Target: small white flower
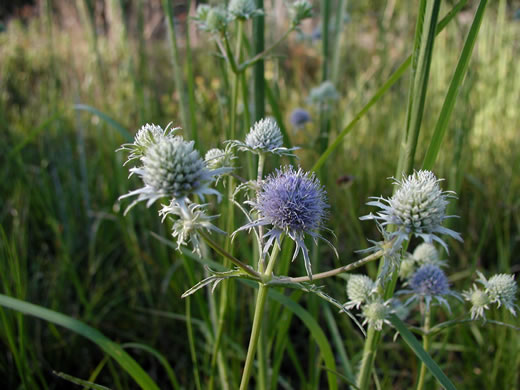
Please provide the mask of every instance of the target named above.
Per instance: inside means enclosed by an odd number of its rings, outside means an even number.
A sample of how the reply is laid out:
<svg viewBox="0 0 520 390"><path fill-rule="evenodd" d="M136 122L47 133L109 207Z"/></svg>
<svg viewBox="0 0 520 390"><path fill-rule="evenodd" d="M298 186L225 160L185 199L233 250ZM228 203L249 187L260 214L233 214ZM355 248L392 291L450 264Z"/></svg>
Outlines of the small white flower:
<svg viewBox="0 0 520 390"><path fill-rule="evenodd" d="M358 308L364 303L368 301L370 297L373 293L376 285L372 279L367 276L359 274L354 274L349 276L346 289L349 300L345 306L347 309Z"/></svg>
<svg viewBox="0 0 520 390"><path fill-rule="evenodd" d="M289 5L289 11L291 19L291 23L293 27L299 26L304 19L312 18L312 6L308 0L297 0Z"/></svg>
<svg viewBox="0 0 520 390"><path fill-rule="evenodd" d="M492 276L488 281L481 272L477 271L479 278L477 281L483 285L490 299L491 303L497 303L498 308L503 304L512 314L516 316L515 307L519 307L515 303L518 286L514 280L514 276L509 274L497 274Z"/></svg>
<svg viewBox="0 0 520 390"><path fill-rule="evenodd" d="M387 322L388 317L391 313L391 309L389 306L389 302L384 302L381 298L377 298L365 304L362 308L362 312L361 317L364 318L363 325L368 324L368 327L380 331L382 330L383 323Z"/></svg>
<svg viewBox="0 0 520 390"><path fill-rule="evenodd" d="M491 302L489 295L484 291L473 285L473 288L469 290L462 293L463 297L470 302L472 306L470 310L471 318L476 319L479 317L485 319L485 310L489 310L489 305Z"/></svg>
<svg viewBox="0 0 520 390"><path fill-rule="evenodd" d="M130 152L127 160L124 165L133 160L143 157L149 147L168 137L172 137L174 132L180 129L179 127L175 128L170 128L171 122L164 130L160 126L153 124L146 124L141 127L136 134L133 143L123 144L117 151L125 150Z"/></svg>
<svg viewBox="0 0 520 390"><path fill-rule="evenodd" d="M209 169L229 168L233 166L233 160L236 159L231 150L231 148L227 148L224 150L218 148L214 148L209 150L205 155L204 159Z"/></svg>
<svg viewBox="0 0 520 390"><path fill-rule="evenodd" d="M399 277L401 280L408 279L415 272L416 268L416 260L409 252L405 253L404 257L401 261L399 269Z"/></svg>
<svg viewBox="0 0 520 390"><path fill-rule="evenodd" d="M232 0L229 2L228 9L229 13L234 17L238 19L246 20L258 15L262 15L263 11L257 7L254 0Z"/></svg>
<svg viewBox="0 0 520 390"><path fill-rule="evenodd" d="M239 150L244 151L249 151L256 154L265 153L269 152L280 155L293 155L292 152L298 148L287 148L283 146L283 137L280 129L274 118L268 117L255 123L246 136L245 142L237 141L227 141L230 145L238 147Z"/></svg>
<svg viewBox="0 0 520 390"><path fill-rule="evenodd" d="M446 262L440 258L439 252L436 248L432 243L424 242L417 246L413 253L413 258L415 259L419 266L427 264L431 264L440 267L446 266Z"/></svg>
<svg viewBox="0 0 520 390"><path fill-rule="evenodd" d="M194 203L179 202L174 199L168 205L164 205L159 213L162 217L162 221L169 216L177 216L172 227L172 235L176 240L178 250L189 241L192 245L194 251L201 257L200 240L197 230L206 230L209 232L213 231L224 234L225 232L213 225L211 221L219 216L209 216L205 214L204 209L206 205L202 205Z"/></svg>
<svg viewBox="0 0 520 390"><path fill-rule="evenodd" d="M452 217L445 215L449 197L453 197L453 192L442 191L439 185L439 181L431 171L419 170L400 181L393 179L398 188L394 195L389 199L378 197L366 204L378 207L382 210L375 215L371 213L359 219L364 220L374 220L383 226L392 225L398 228L389 234L391 238L396 238L394 249L399 249L403 241L408 240L410 234L420 237L427 243L437 241L448 251L447 244L436 234L445 234L457 240L462 241L460 234L442 226L445 219Z"/></svg>

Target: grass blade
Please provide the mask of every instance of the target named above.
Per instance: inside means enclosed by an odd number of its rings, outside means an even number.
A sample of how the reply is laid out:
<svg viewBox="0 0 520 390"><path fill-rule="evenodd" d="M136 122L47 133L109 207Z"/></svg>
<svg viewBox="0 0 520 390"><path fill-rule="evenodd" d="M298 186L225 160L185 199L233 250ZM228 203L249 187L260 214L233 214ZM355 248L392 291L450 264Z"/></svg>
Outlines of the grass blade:
<svg viewBox="0 0 520 390"><path fill-rule="evenodd" d="M409 56L396 70L384 84L378 89L374 95L361 110L357 113L349 124L343 129L329 146L321 155L312 168L313 171L318 171L324 164L330 156L341 144L344 137L354 128L357 123L385 94L401 77L405 72L411 63L411 56ZM438 34L453 20L460 10L464 7L468 0L461 0L451 10L438 24L436 30L436 34Z"/></svg>
<svg viewBox="0 0 520 390"><path fill-rule="evenodd" d="M133 141L134 137L130 134L126 128L106 114L102 112L94 107L84 104L74 104L74 109L80 111L86 111L91 113L98 117L104 121L110 126L119 132L123 137L127 141Z"/></svg>
<svg viewBox="0 0 520 390"><path fill-rule="evenodd" d="M431 170L434 164L440 149L441 143L446 131L460 88L463 82L477 37L479 32L483 17L487 4L487 0L481 0L465 42L445 99L430 143L423 163L423 169Z"/></svg>
<svg viewBox="0 0 520 390"><path fill-rule="evenodd" d="M84 389L105 390L111 390L110 388L100 385L96 384L92 382L81 379L61 372L53 372L55 375L69 382L79 385L83 386Z"/></svg>
<svg viewBox="0 0 520 390"><path fill-rule="evenodd" d="M272 289L269 289L268 294L269 297L284 305L288 309L300 318L309 330L319 347L322 355L324 359L327 370L327 376L330 390L337 390L337 379L334 373L336 370L335 358L331 347L325 334L318 323L303 307L286 296Z"/></svg>
<svg viewBox="0 0 520 390"><path fill-rule="evenodd" d="M396 316L392 314L389 320L392 324L399 332L404 341L406 342L415 354L431 372L432 374L443 387L448 390L457 390L454 385L437 364L423 348L419 342L402 321Z"/></svg>
<svg viewBox="0 0 520 390"><path fill-rule="evenodd" d="M118 344L113 342L97 330L76 319L34 304L0 294L0 305L25 314L39 318L52 323L66 328L88 339L94 343L119 363L122 368L131 376L140 387L144 389L159 390L158 386L133 358L125 352L123 348Z"/></svg>
<svg viewBox="0 0 520 390"><path fill-rule="evenodd" d="M430 1L422 0L420 4L420 12L418 17L414 47L414 52L412 58L412 77L410 88L405 132L403 135L403 147L401 151L395 177L399 178L404 173L409 173L413 170L414 161L422 120L428 85L429 75L436 30L437 20L440 8L440 0Z"/></svg>

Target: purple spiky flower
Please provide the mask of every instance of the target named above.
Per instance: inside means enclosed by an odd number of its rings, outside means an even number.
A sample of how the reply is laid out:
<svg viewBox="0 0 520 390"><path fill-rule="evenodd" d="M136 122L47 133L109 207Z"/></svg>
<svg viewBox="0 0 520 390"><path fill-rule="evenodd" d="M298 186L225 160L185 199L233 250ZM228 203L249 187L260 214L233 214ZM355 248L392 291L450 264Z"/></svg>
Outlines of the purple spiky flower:
<svg viewBox="0 0 520 390"><path fill-rule="evenodd" d="M316 177L312 174L305 172L300 168L296 170L290 166L278 170L264 181L257 193L256 200L250 203L259 215L258 219L242 227L238 231L252 228L258 226L272 225L271 229L265 234L266 240L263 250L265 254L273 244L275 240L279 242L281 237L284 233L295 242L296 247L293 257L293 261L301 250L303 254L307 274L312 278L312 270L308 250L304 241L306 235L311 236L315 241L319 238L332 245L320 235L319 231L323 226L328 206L326 199L325 191Z"/></svg>

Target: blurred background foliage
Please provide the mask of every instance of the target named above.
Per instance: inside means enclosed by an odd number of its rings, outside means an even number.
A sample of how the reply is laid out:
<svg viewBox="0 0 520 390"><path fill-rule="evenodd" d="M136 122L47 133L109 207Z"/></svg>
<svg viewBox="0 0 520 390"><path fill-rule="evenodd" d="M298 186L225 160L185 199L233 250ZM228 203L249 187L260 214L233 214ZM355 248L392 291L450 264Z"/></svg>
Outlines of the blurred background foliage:
<svg viewBox="0 0 520 390"><path fill-rule="evenodd" d="M128 181L123 156L113 151L144 123L180 125L179 95L174 86L164 15L159 0L61 0L19 1L0 4L0 264L1 292L80 318L117 342L140 341L157 349L168 359L183 386L193 389L191 362L186 341L185 303L179 296L203 274L200 267L165 244L169 239L169 227L161 224L154 207L138 206L124 219L117 198L136 186L134 179ZM520 272L520 109L520 13L520 1L491 1L434 173L445 178L444 188L458 192L451 211L459 216L450 226L463 234L464 243L450 242L449 271L455 289L469 288L476 268L487 272ZM394 174L406 109L408 83L405 76L358 123L326 165L326 185L331 206L329 227L335 232L342 264L356 257L354 251L367 247L366 238L378 237L373 225L357 220L370 210L365 204L369 196L391 195L390 177ZM411 51L413 42L415 1L349 1L343 30L337 34L339 67L334 82L342 98L332 105L331 139L340 132ZM98 366L97 382L113 388L132 388L132 381L89 342L54 326L0 308L2 351L0 355L0 371L5 388L61 388L69 385L51 374L52 369L88 379ZM311 144L319 126L318 112L305 101L310 89L320 84L320 36L319 3L315 1L316 17L295 34L266 63L266 77L294 145L300 145L300 165L309 170L319 156ZM450 330L433 343L433 354L460 388L518 389L520 361L518 332L475 324ZM212 40L189 24L195 86L198 146L202 153L223 143L229 121L230 90L228 76ZM421 138L430 139L477 2L471 1L436 40ZM320 388L319 367L310 369L315 349L307 330L294 319L289 330L290 355L282 364L282 378L294 388ZM252 290L232 284L234 295L224 349L234 376L239 376L248 335ZM388 334L376 364L384 379L381 388L409 388L417 368L409 352L394 344ZM273 42L288 23L282 2L266 0L266 42ZM351 360L359 359L363 339L344 315L335 318ZM196 4L173 0L180 49L185 49L186 21ZM159 383L165 383L166 373L152 356L136 350L131 353ZM298 106L308 109L314 119L301 130L291 128L289 113ZM193 319L205 319L206 290L191 299ZM202 321L195 323L198 351L210 350L207 333ZM327 293L345 302L343 279L326 282ZM341 263L326 252L314 268L320 272ZM244 234L237 242L237 254L247 258L251 249ZM491 317L520 325L518 319L498 311ZM329 331L314 301L309 309ZM303 265L295 261L290 274L304 274ZM201 354L202 375L207 375L208 355ZM242 134L247 130L242 107L238 119ZM419 167L428 142L419 141ZM274 339L276 318L272 318L269 333ZM464 316L463 309L454 308L455 316ZM269 170L276 168L276 161L268 161ZM441 14L453 3L446 0Z"/></svg>

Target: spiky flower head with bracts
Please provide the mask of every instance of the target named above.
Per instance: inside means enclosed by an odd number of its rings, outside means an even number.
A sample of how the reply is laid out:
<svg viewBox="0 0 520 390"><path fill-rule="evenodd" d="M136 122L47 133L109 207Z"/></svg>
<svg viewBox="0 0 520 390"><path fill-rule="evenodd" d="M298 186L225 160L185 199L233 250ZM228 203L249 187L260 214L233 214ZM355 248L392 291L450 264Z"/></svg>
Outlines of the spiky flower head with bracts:
<svg viewBox="0 0 520 390"><path fill-rule="evenodd" d="M207 151L204 157L206 163L208 168L211 169L228 168L233 166L233 160L236 159L230 147L226 147L225 149L214 148Z"/></svg>
<svg viewBox="0 0 520 390"><path fill-rule="evenodd" d="M145 124L138 130L134 138L134 142L124 144L116 151L130 151L127 161L123 164L125 165L131 161L143 157L149 147L160 142L164 139L172 136L172 134L176 131L181 129L179 127L171 128L171 122L164 130L160 126L153 124Z"/></svg>
<svg viewBox="0 0 520 390"><path fill-rule="evenodd" d="M256 122L250 130L245 139L245 142L237 141L228 141L228 144L237 147L242 151L249 151L256 154L267 153L272 153L280 155L293 155L292 152L298 148L287 148L283 146L283 137L280 129L275 119L271 117L267 117Z"/></svg>
<svg viewBox="0 0 520 390"><path fill-rule="evenodd" d="M204 211L205 205L201 205L196 203L186 202L179 202L174 199L168 205L164 205L158 214L162 216L162 222L169 216L174 222L172 228L172 236L176 239L177 245L177 249L180 250L181 246L187 245L190 241L194 252L201 256L200 238L197 232L201 230L212 231L224 234L226 233L215 226L210 222L219 216L208 216Z"/></svg>
<svg viewBox="0 0 520 390"><path fill-rule="evenodd" d="M307 0L297 0L289 5L289 12L291 20L291 24L294 29L299 26L303 20L307 19L312 18L313 14L312 7L311 3Z"/></svg>
<svg viewBox="0 0 520 390"><path fill-rule="evenodd" d="M374 292L376 285L374 281L369 277L365 275L359 274L353 274L349 275L346 288L347 294L349 301L345 305L346 309L359 308L363 304L369 300L371 296Z"/></svg>
<svg viewBox="0 0 520 390"><path fill-rule="evenodd" d="M145 148L144 152L140 160L144 165L130 168L130 175L137 174L142 180L145 186L120 197L122 199L133 196L138 196L126 209L125 214L138 202L146 201L147 208L159 199L166 197L172 198L179 202L183 202L191 195L197 195L202 198L206 195L213 194L220 198L220 193L208 186L214 181L216 176L230 170L230 168L221 168L210 171L196 149L195 151L193 141L186 141L180 136L165 135Z"/></svg>
<svg viewBox="0 0 520 390"><path fill-rule="evenodd" d="M392 311L390 307L389 301L385 302L380 298L376 298L366 303L362 308L361 318L364 318L363 325L368 324L368 327L380 331L384 323L388 322L388 318Z"/></svg>
<svg viewBox="0 0 520 390"><path fill-rule="evenodd" d="M472 306L470 310L471 318L474 320L480 317L485 320L485 310L488 310L491 303L491 300L487 292L478 288L475 284L471 289L462 293L463 297L470 302Z"/></svg>
<svg viewBox="0 0 520 390"><path fill-rule="evenodd" d="M416 247L412 255L418 265L422 265L429 264L435 265L439 267L446 267L446 261L441 259L439 252L433 243L424 242Z"/></svg>
<svg viewBox="0 0 520 390"><path fill-rule="evenodd" d="M294 127L298 129L301 128L312 119L309 113L305 109L301 108L295 108L291 113L290 118L290 122Z"/></svg>
<svg viewBox="0 0 520 390"><path fill-rule="evenodd" d="M516 316L516 312L515 308L519 306L515 304L518 287L514 279L514 276L509 274L497 274L492 276L488 281L482 273L477 271L479 278L477 281L484 286L485 292L489 297L491 303L496 303L498 308L502 305L506 307L512 314Z"/></svg>
<svg viewBox="0 0 520 390"><path fill-rule="evenodd" d="M228 25L231 20L231 17L228 12L226 8L220 6L212 7L206 4L200 4L197 8L195 16L193 18L197 25L200 30L208 32L214 34L221 33L219 34L225 33Z"/></svg>
<svg viewBox="0 0 520 390"><path fill-rule="evenodd" d="M339 94L336 89L334 85L331 81L327 80L321 84L317 87L311 89L310 93L307 99L309 103L314 104L327 104L339 99Z"/></svg>
<svg viewBox="0 0 520 390"><path fill-rule="evenodd" d="M258 15L262 15L263 13L262 9L257 8L256 4L254 0L231 0L228 6L228 10L231 16L237 19L246 20Z"/></svg>
<svg viewBox="0 0 520 390"><path fill-rule="evenodd" d="M275 241L280 242L281 236L285 234L295 242L296 246L292 261L296 258L301 249L304 258L305 268L310 279L312 279L312 269L308 250L304 241L306 235L311 236L315 241L319 238L323 240L335 250L331 243L320 235L319 231L323 226L328 206L324 189L315 175L304 172L300 167L296 171L291 165L278 170L266 178L257 192L256 200L248 202L259 215L258 219L246 224L233 233L259 226L271 226L270 230L265 234L266 241L263 250L264 255Z"/></svg>
<svg viewBox="0 0 520 390"><path fill-rule="evenodd" d="M407 300L406 304L424 298L427 310L434 299L440 304L443 304L449 311L450 309L449 304L445 297L452 296L460 300L460 298L458 294L450 289L449 282L443 270L436 266L437 265L427 264L421 267L412 275L407 284L409 288L401 291L398 293L410 293L413 295Z"/></svg>
<svg viewBox="0 0 520 390"><path fill-rule="evenodd" d="M460 234L441 225L445 219L452 217L445 215L449 197L454 197L454 192L442 191L439 185L439 181L431 171L420 170L399 181L394 179L394 183L398 188L394 195L389 199L378 197L372 198L376 200L366 203L369 205L378 207L382 210L375 215L371 213L359 219L364 220L374 220L384 227L388 225L394 225L397 229L389 235L397 240L394 246L395 250L399 249L403 241L407 240L411 234L420 237L426 242L438 241L448 251L447 245L437 234L445 234L457 240L462 241Z"/></svg>

